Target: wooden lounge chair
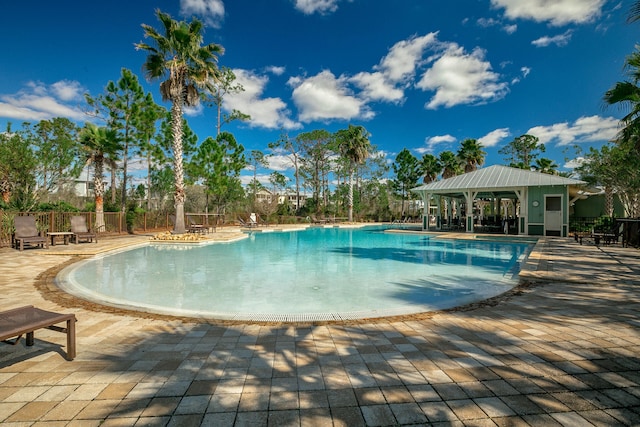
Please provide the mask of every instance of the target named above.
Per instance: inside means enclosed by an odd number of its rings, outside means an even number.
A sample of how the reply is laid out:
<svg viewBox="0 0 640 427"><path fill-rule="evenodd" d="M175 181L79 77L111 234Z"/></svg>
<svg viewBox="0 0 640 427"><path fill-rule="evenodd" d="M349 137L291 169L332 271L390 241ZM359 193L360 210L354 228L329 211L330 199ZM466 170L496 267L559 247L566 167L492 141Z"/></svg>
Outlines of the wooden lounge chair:
<svg viewBox="0 0 640 427"><path fill-rule="evenodd" d="M89 230L87 226L86 219L84 216L72 216L70 220L71 222L71 232L73 233L72 240L74 243L78 244L80 240L91 242L95 240L95 243L97 243L97 234Z"/></svg>
<svg viewBox="0 0 640 427"><path fill-rule="evenodd" d="M74 314L64 314L47 311L30 306L25 306L16 309L0 312L0 341L13 345L17 344L22 335L26 334L26 346L34 346L34 330L45 328L60 332L66 333L67 337L67 360L72 360L76 357L75 326L76 319ZM66 327L60 327L55 325L66 321ZM9 338L15 338L15 342L8 342Z"/></svg>
<svg viewBox="0 0 640 427"><path fill-rule="evenodd" d="M187 215L188 224L187 231L190 233L199 233L203 234L209 232L209 227L206 225L197 223L190 215Z"/></svg>
<svg viewBox="0 0 640 427"><path fill-rule="evenodd" d="M14 219L15 231L14 238L15 246L21 251L23 251L25 243L43 247L44 248L48 248L47 238L39 233L34 216L29 215L27 216L16 216Z"/></svg>

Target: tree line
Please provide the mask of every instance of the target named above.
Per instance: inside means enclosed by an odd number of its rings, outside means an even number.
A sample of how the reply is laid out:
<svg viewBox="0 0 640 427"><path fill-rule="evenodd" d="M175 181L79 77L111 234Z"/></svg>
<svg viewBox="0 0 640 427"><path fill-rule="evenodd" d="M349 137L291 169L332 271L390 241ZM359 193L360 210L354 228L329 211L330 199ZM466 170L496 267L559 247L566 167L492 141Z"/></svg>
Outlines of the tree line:
<svg viewBox="0 0 640 427"><path fill-rule="evenodd" d="M85 95L91 121L80 127L64 117L43 120L36 124L23 123L21 129L14 130L10 123L0 137L0 207L26 211L46 208L58 193L58 200L71 200L70 185L87 164L94 172L94 201L84 208L95 209L99 227L104 206L109 210L145 209L176 212L175 233L184 232L184 209L218 213L256 211L266 215L330 215L387 220L398 214L390 209L395 199L401 201L401 215L405 214L406 202L412 198L410 190L418 185L472 171L484 164L486 153L478 140L470 138L462 141L457 152L447 150L438 154L426 153L419 159L404 147L391 163L369 142L369 134L363 126L352 125L333 133L321 128L291 136L283 131L278 140L266 143L266 149L247 152L233 134L222 130L223 126L235 120L250 120L249 116L239 111L224 113L221 106L226 95L243 91L231 69L217 66L217 56L225 50L217 44L203 44L202 23L196 19L177 22L164 12L156 11L163 32L145 24L141 25L148 43L139 43L135 46L148 54L143 68L150 80L159 80L162 99L171 103L170 111L157 104L150 93L145 93L135 73L123 68L119 80L108 82L102 95ZM599 150L591 149L577 170L584 179L604 187L608 194L618 193L634 217L638 211L640 102L636 101L640 92L640 54L638 50L626 60L630 80L619 83L604 95L606 103L628 105L631 112L622 119L623 127L617 140ZM518 136L499 151L509 166L556 174L558 166L551 160L541 156L546 147L533 135ZM190 128L182 110L199 102L216 109L215 135L200 139ZM258 169L269 168L269 156L282 156L289 161L293 179L273 169L266 184L258 179ZM145 184L130 186L130 161L142 159L146 164ZM254 173L247 188L241 185L240 174L246 167ZM258 196L265 188L273 195L268 204ZM111 185L105 190L105 174L110 175ZM280 204L277 195L293 195Z"/></svg>

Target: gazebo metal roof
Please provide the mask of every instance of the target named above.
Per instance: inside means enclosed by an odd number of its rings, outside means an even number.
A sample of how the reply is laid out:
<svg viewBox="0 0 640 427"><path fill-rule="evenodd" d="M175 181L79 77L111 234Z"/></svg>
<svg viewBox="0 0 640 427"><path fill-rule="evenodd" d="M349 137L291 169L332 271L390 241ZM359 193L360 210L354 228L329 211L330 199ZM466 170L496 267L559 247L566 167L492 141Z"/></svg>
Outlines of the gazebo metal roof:
<svg viewBox="0 0 640 427"><path fill-rule="evenodd" d="M416 193L427 193L452 195L471 190L481 193L498 193L507 192L512 193L514 189L525 187L544 186L575 186L585 184L584 181L516 168L498 165L494 165L450 178L432 182L412 189Z"/></svg>

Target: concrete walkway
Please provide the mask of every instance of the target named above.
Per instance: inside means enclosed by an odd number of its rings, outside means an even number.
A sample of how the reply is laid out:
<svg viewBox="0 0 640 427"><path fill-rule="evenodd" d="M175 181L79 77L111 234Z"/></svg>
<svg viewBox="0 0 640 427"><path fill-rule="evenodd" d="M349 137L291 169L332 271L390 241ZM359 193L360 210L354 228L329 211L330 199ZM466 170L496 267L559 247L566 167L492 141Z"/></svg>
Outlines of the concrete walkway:
<svg viewBox="0 0 640 427"><path fill-rule="evenodd" d="M35 347L0 345L0 423L7 426L262 426L372 426L423 425L484 426L590 426L640 425L640 251L633 248L582 246L570 239L542 238L521 274L524 284L507 297L462 310L363 323L311 325L285 325L202 323L113 312L53 296L41 287L58 265L70 262L77 253L92 253L148 240L146 236L125 237L92 244L57 246L44 250L0 249L0 306L3 310L27 304L50 310L76 313L78 357L70 362L64 359L65 335L49 330L36 331Z"/></svg>

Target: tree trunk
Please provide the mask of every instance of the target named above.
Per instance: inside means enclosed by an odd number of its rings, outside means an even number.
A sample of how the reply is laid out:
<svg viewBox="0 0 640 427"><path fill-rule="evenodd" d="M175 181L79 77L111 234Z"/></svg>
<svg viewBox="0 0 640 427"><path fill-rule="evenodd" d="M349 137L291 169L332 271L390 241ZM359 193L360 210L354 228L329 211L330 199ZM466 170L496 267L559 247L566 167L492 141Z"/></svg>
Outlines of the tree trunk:
<svg viewBox="0 0 640 427"><path fill-rule="evenodd" d="M186 231L184 215L185 192L184 185L183 156L182 136L183 132L182 125L182 106L181 99L174 99L172 103L172 107L171 111L172 115L173 153L174 157L173 161L174 165L175 183L174 204L176 213L176 219L173 234L184 234Z"/></svg>
<svg viewBox="0 0 640 427"><path fill-rule="evenodd" d="M105 230L104 210L103 206L104 200L103 163L102 159L99 158L94 160L94 187L96 216L95 229L98 232L104 232Z"/></svg>

